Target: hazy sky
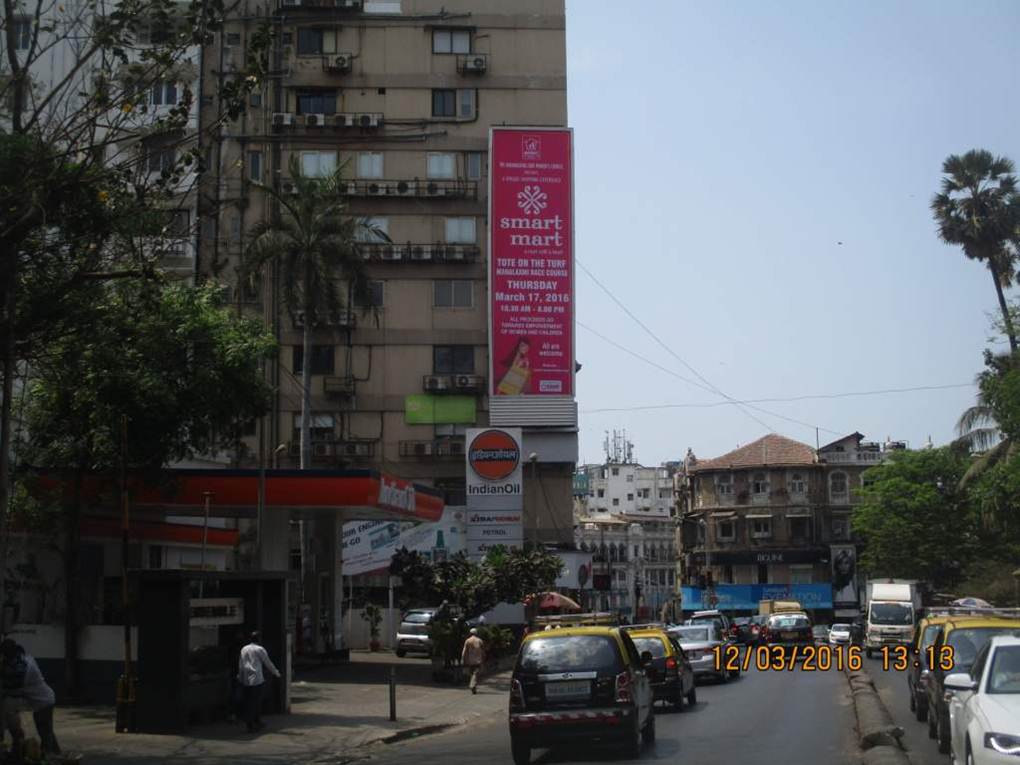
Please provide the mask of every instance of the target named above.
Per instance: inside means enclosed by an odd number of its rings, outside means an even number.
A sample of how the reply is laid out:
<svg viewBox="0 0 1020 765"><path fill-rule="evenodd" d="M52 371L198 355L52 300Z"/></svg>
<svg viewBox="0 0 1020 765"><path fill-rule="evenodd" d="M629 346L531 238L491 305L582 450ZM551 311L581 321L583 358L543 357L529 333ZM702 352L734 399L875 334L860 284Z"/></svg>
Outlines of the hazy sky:
<svg viewBox="0 0 1020 765"><path fill-rule="evenodd" d="M801 2L612 2L567 0L568 116L575 133L577 321L616 343L681 376L698 381L690 369L653 340L583 272L583 265L678 356L725 394L740 400L972 383L988 344L995 297L988 270L939 242L928 206L945 156L979 147L1020 160L1020 1L901 2L808 0ZM689 446L701 457L715 456L773 431L814 445L817 425L821 444L857 429L870 439L944 443L953 437L956 418L974 400L974 387L870 396L759 404L806 426L754 411L767 427L731 405L608 412L597 409L716 403L725 400L641 361L579 326L577 348L582 460L601 461L604 430L625 429L645 465L681 457Z"/></svg>

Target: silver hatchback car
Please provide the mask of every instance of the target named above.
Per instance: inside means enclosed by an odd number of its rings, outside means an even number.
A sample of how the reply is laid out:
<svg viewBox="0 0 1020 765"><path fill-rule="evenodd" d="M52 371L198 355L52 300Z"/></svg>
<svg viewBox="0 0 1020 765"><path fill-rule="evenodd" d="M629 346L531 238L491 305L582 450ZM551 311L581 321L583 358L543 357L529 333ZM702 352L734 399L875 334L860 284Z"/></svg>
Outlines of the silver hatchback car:
<svg viewBox="0 0 1020 765"><path fill-rule="evenodd" d="M428 656L431 652L431 640L428 634L429 624L439 609L433 608L409 609L402 617L396 636L396 657L403 657L408 653L423 653Z"/></svg>

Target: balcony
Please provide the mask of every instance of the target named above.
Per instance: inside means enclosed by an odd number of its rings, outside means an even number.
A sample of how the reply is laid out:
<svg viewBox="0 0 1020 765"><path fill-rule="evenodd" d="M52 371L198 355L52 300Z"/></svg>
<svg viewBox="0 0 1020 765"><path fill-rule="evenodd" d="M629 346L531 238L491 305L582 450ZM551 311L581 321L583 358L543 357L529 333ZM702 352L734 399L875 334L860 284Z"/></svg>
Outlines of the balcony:
<svg viewBox="0 0 1020 765"><path fill-rule="evenodd" d="M342 192L352 197L391 198L446 199L478 199L478 182L455 179L442 180L436 179L415 179L359 179L342 182L341 186Z"/></svg>
<svg viewBox="0 0 1020 765"><path fill-rule="evenodd" d="M344 441L313 441L311 458L314 463L321 464L331 464L341 461L374 457L375 441L365 440L346 440ZM289 445L289 455L296 458L300 456L300 441L292 441Z"/></svg>
<svg viewBox="0 0 1020 765"><path fill-rule="evenodd" d="M423 375L423 391L427 393L476 394L483 394L486 390L486 378L480 375L468 374L457 374L453 375Z"/></svg>
<svg viewBox="0 0 1020 765"><path fill-rule="evenodd" d="M360 242L357 246L364 260L387 262L399 262L404 261L422 263L456 263L477 261L480 256L480 249L477 245L463 244L423 243L419 244L409 243L403 245L383 242Z"/></svg>
<svg viewBox="0 0 1020 765"><path fill-rule="evenodd" d="M281 0L278 10L284 10L289 11L302 8L313 9L337 9L335 10L357 13L363 11L364 0Z"/></svg>
<svg viewBox="0 0 1020 765"><path fill-rule="evenodd" d="M441 459L463 459L465 448L464 439L438 439L436 440L404 440L399 442L399 451L400 457L426 460Z"/></svg>
<svg viewBox="0 0 1020 765"><path fill-rule="evenodd" d="M286 128L305 128L320 131L324 129L344 130L349 129L374 130L384 125L384 115L380 113L307 113L275 112L272 116L272 124L275 131L279 132Z"/></svg>
<svg viewBox="0 0 1020 765"><path fill-rule="evenodd" d="M328 327L341 328L354 328L356 321L355 313L349 309L342 309L342 310L314 320L312 326L316 328L324 328ZM294 313L293 318L293 325L295 329L303 329L305 325L305 314L302 310Z"/></svg>

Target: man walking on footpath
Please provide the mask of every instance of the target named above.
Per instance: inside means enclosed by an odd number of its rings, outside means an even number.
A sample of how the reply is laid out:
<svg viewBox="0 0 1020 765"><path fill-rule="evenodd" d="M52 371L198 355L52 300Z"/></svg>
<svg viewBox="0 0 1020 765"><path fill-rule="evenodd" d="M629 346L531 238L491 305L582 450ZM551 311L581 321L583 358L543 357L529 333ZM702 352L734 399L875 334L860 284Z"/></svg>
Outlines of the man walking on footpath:
<svg viewBox="0 0 1020 765"><path fill-rule="evenodd" d="M477 628L471 628L469 636L465 641L462 651L462 665L470 671L469 687L473 695L477 693L477 686L478 676L485 657L484 641L478 635Z"/></svg>
<svg viewBox="0 0 1020 765"><path fill-rule="evenodd" d="M61 754L53 728L53 715L56 695L45 681L35 660L22 646L8 637L0 643L0 678L2 682L4 727L12 733L15 758L23 755L25 735L20 722L21 711L32 711L43 754Z"/></svg>
<svg viewBox="0 0 1020 765"><path fill-rule="evenodd" d="M260 643L260 633L256 631L251 634L251 641L240 650L238 680L242 687L244 698L244 719L249 733L264 729L261 717L262 696L265 682L263 668L268 669L271 674L278 678L282 676L270 659L266 650Z"/></svg>

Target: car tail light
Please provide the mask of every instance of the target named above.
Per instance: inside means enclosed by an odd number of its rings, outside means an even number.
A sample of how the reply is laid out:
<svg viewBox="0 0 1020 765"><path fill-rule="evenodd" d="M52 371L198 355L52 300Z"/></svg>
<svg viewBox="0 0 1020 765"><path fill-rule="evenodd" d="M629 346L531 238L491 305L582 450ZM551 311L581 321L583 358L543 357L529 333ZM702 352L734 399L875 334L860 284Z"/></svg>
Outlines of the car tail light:
<svg viewBox="0 0 1020 765"><path fill-rule="evenodd" d="M510 709L516 709L523 710L525 706L523 687L519 680L513 679L511 684L510 703Z"/></svg>
<svg viewBox="0 0 1020 765"><path fill-rule="evenodd" d="M751 632L756 634L760 632L760 629L758 625L752 625L751 630Z"/></svg>
<svg viewBox="0 0 1020 765"><path fill-rule="evenodd" d="M632 677L628 669L617 675L615 679L615 701L619 703L633 703Z"/></svg>
<svg viewBox="0 0 1020 765"><path fill-rule="evenodd" d="M667 657L665 662L666 670L677 670L677 660L673 657Z"/></svg>

